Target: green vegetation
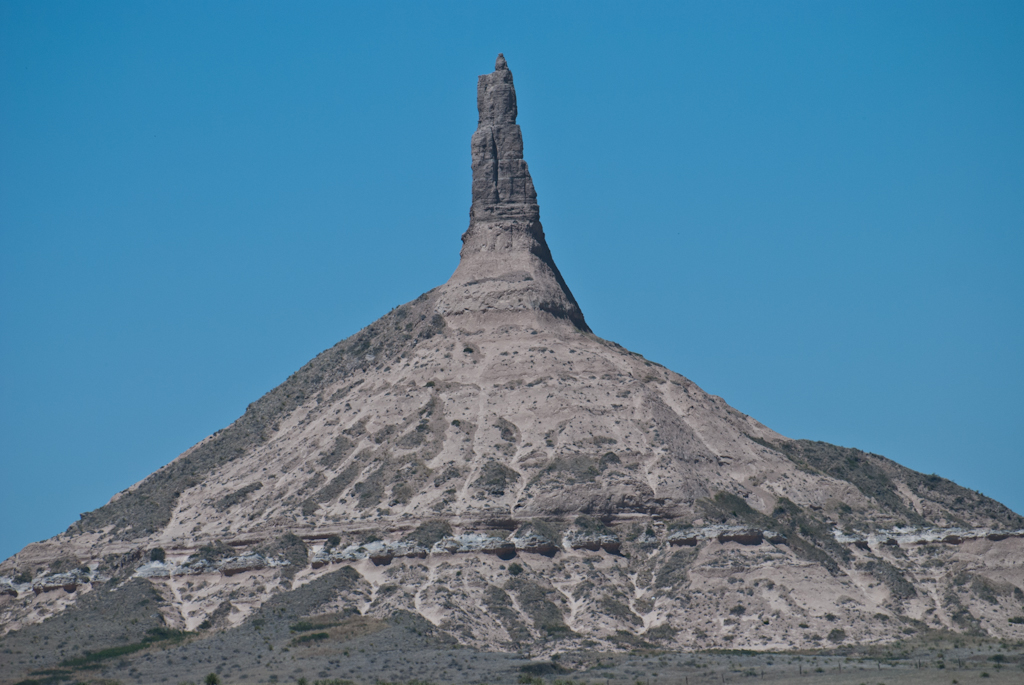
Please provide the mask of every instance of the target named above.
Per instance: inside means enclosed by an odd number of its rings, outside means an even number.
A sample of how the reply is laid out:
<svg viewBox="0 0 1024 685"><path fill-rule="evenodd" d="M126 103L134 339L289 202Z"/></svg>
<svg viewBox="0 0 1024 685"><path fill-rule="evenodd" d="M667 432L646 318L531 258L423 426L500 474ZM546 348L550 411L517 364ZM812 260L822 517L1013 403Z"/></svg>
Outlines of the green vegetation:
<svg viewBox="0 0 1024 685"><path fill-rule="evenodd" d="M696 558L698 553L693 547L676 551L665 557L662 564L657 568L655 578L655 586L659 588L667 588L682 585L688 581L688 571L692 563Z"/></svg>
<svg viewBox="0 0 1024 685"><path fill-rule="evenodd" d="M109 659L128 655L153 646L165 646L160 643L176 644L181 642L191 635L191 633L167 628L155 628L148 631L142 642L116 646L96 651L86 651L82 656L63 660L59 665L68 668L86 668L97 667L99 662Z"/></svg>
<svg viewBox="0 0 1024 685"><path fill-rule="evenodd" d="M561 609L552 599L557 592L548 590L520 575L509 580L506 585L506 589L513 591L516 595L521 608L534 622L536 628L550 636L565 636L572 632L564 622Z"/></svg>
<svg viewBox="0 0 1024 685"><path fill-rule="evenodd" d="M289 626L290 631L299 633L313 631L316 630L324 630L324 629L340 625L342 623L338 621L324 622L316 622L307 620L303 620Z"/></svg>
<svg viewBox="0 0 1024 685"><path fill-rule="evenodd" d="M756 511L750 507L744 499L732 493L722 492L717 492L714 497L714 502L721 510L729 513L732 517L741 518L758 515Z"/></svg>
<svg viewBox="0 0 1024 685"><path fill-rule="evenodd" d="M322 488L315 494L314 499L320 503L329 502L334 502L341 494L360 474L364 466L360 461L360 456L364 454L362 451L343 471L333 478Z"/></svg>
<svg viewBox="0 0 1024 685"><path fill-rule="evenodd" d="M328 468L332 469L346 459L357 444L346 435L339 435L336 439L331 449L322 453L319 459L319 463Z"/></svg>
<svg viewBox="0 0 1024 685"><path fill-rule="evenodd" d="M284 559L290 563L283 568L282 573L286 578L291 578L300 570L306 567L309 562L309 549L305 542L299 537L291 533L285 533L257 550L262 555L266 558L273 558Z"/></svg>
<svg viewBox="0 0 1024 685"><path fill-rule="evenodd" d="M244 486L244 487L225 496L216 502L213 506L219 511L223 511L243 501L253 492L260 490L263 486L262 482L257 482Z"/></svg>
<svg viewBox="0 0 1024 685"><path fill-rule="evenodd" d="M499 429L500 438L505 442L516 443L520 440L520 431L516 425L504 418L499 418L494 425L495 428Z"/></svg>
<svg viewBox="0 0 1024 685"><path fill-rule="evenodd" d="M225 558L235 556L235 550L220 540L215 540L214 542L206 544L198 548L195 553L189 556L188 561L193 562L202 560L213 563Z"/></svg>
<svg viewBox="0 0 1024 685"><path fill-rule="evenodd" d="M429 548L447 536L452 535L453 531L447 520L441 519L431 519L422 523L414 530L408 534L403 539L404 541L415 542L425 547Z"/></svg>
<svg viewBox="0 0 1024 685"><path fill-rule="evenodd" d="M593 482L601 472L600 465L600 460L596 460L590 456L582 454L573 454L569 455L562 455L552 458L545 467L544 474L556 474L565 484Z"/></svg>
<svg viewBox="0 0 1024 685"><path fill-rule="evenodd" d="M479 488L491 495L498 496L504 495L507 487L520 479L519 473L508 467L492 459L486 462L481 469L479 478L472 483L472 487Z"/></svg>
<svg viewBox="0 0 1024 685"><path fill-rule="evenodd" d="M867 571L877 579L887 586L894 598L901 600L916 597L917 592L912 583L907 580L903 572L888 562L880 560L871 560L857 567Z"/></svg>
<svg viewBox="0 0 1024 685"><path fill-rule="evenodd" d="M325 640L329 638L329 634L325 632L319 632L315 633L309 633L298 636L292 640L292 645L298 645Z"/></svg>
<svg viewBox="0 0 1024 685"><path fill-rule="evenodd" d="M381 468L372 473L364 480L353 485L353 491L359 498L357 507L360 509L366 509L379 505L382 500L384 492L384 470Z"/></svg>
<svg viewBox="0 0 1024 685"><path fill-rule="evenodd" d="M624 602L618 599L626 599L620 595L617 597L610 595L606 595L599 600L599 605L603 613L621 620L635 626L643 626L642 619Z"/></svg>
<svg viewBox="0 0 1024 685"><path fill-rule="evenodd" d="M582 532L598 534L613 534L613 531L600 520L591 516L581 515L574 520L574 523Z"/></svg>
<svg viewBox="0 0 1024 685"><path fill-rule="evenodd" d="M158 547L151 550L149 558L150 558L150 561L157 562L164 562L166 558L166 554L163 548Z"/></svg>

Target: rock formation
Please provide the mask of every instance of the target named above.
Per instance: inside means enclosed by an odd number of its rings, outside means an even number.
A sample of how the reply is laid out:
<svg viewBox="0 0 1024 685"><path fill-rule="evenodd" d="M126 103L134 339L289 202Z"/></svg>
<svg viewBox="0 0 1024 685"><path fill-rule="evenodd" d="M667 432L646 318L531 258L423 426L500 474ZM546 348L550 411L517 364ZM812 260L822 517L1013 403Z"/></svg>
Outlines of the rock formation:
<svg viewBox="0 0 1024 685"><path fill-rule="evenodd" d="M522 132L516 123L517 106L512 74L500 53L493 73L480 76L478 83L478 127L471 140L473 181L469 228L464 235L459 267L440 293L439 311L447 316L458 316L460 321L502 311L505 321L534 321L536 312L543 312L572 323L579 330L589 332L580 308L554 263L543 233L534 185L524 158Z"/></svg>
<svg viewBox="0 0 1024 685"><path fill-rule="evenodd" d="M473 196L460 264L451 279L321 354L247 409L244 415L54 538L29 546L0 566L0 622L8 644L24 645L72 625L105 625L100 605L134 617L140 592L156 592L159 601L139 622L196 632L194 644L262 631L269 621L377 620L412 614L430 630L475 647L545 655L570 649L696 648L805 649L838 643L882 643L933 630L1024 639L1024 548L1024 520L998 503L941 478L919 474L875 454L782 436L673 372L592 334L547 247L519 130L513 76L500 55L494 72L478 79L479 125L472 138ZM78 638L89 649L115 646L110 629Z"/></svg>

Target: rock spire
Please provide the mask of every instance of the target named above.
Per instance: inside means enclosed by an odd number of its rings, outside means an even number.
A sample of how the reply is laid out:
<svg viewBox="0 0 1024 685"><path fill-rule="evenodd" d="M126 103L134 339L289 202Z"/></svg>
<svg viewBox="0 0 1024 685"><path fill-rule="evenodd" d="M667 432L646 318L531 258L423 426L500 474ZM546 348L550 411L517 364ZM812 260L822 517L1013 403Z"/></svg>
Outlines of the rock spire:
<svg viewBox="0 0 1024 685"><path fill-rule="evenodd" d="M473 180L472 191L471 223L503 220L533 222L539 222L539 208L536 201L536 194L527 164L523 158L523 141L520 127L516 123L518 110L512 74L503 56L499 54L494 73L479 76L477 97L479 114L478 127L471 140Z"/></svg>
<svg viewBox="0 0 1024 685"><path fill-rule="evenodd" d="M503 55L498 54L494 72L479 76L477 100L479 114L478 127L471 140L473 183L469 227L463 236L460 265L443 289L438 310L447 315L496 315L507 318L520 314L534 316L546 314L569 322L578 329L589 332L583 314L553 260L544 236L533 182L523 155L522 133L516 122L518 111L512 74Z"/></svg>

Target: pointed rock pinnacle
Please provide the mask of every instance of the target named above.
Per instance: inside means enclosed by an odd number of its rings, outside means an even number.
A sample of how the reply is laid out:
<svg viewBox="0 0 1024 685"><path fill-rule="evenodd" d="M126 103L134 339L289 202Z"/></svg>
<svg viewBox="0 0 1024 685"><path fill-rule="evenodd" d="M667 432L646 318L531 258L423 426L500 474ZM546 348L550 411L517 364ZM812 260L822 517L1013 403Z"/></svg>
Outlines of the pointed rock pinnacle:
<svg viewBox="0 0 1024 685"><path fill-rule="evenodd" d="M503 55L498 54L494 72L479 76L477 100L479 114L478 127L471 140L472 172L472 200L469 229L464 233L460 265L446 285L439 306L445 314L481 314L525 312L544 313L569 322L581 330L590 332L579 307L553 261L543 233L535 190L523 152L522 132L516 122L518 111L512 74Z"/></svg>
<svg viewBox="0 0 1024 685"><path fill-rule="evenodd" d="M473 202L471 210L471 221L506 218L539 221L539 214L533 182L523 157L523 144L521 130L516 123L517 105L512 75L503 56L499 55L496 65L496 71L479 77L477 99L479 115L478 127L471 140L473 179Z"/></svg>

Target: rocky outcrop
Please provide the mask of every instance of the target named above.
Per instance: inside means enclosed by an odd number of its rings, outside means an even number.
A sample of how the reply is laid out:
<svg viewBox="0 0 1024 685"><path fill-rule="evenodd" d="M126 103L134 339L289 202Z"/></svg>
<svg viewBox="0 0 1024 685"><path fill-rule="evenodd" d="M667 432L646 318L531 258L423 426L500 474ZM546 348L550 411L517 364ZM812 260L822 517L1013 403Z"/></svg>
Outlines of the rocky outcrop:
<svg viewBox="0 0 1024 685"><path fill-rule="evenodd" d="M777 531L743 526L713 525L699 528L688 528L670 533L666 538L666 542L672 546L679 546L696 547L699 542L713 540L723 544L733 542L744 545L759 545L766 541L776 545L784 544L788 541L785 535Z"/></svg>
<svg viewBox="0 0 1024 685"><path fill-rule="evenodd" d="M503 55L498 55L493 73L482 75L478 79L477 102L479 116L478 127L471 140L472 164L472 187L471 226L508 221L523 222L525 228L539 223L539 209L531 176L524 158L522 133L516 122L518 111L513 76Z"/></svg>
<svg viewBox="0 0 1024 685"><path fill-rule="evenodd" d="M913 545L940 544L959 545L969 541L982 540L997 542L1012 538L1024 538L1024 529L1008 530L985 528L976 528L970 529L959 527L946 528L932 527L898 527L890 529L884 529L868 534L848 533L838 530L833 530L833 536L837 542L853 545L865 550L881 546L896 547L905 547Z"/></svg>
<svg viewBox="0 0 1024 685"><path fill-rule="evenodd" d="M517 550L527 553L534 554L539 554L550 557L554 556L560 549L560 547L557 542L540 533L532 531L521 533L517 531L508 541L514 545Z"/></svg>
<svg viewBox="0 0 1024 685"><path fill-rule="evenodd" d="M182 563L177 563L166 561L151 561L140 566L134 573L135 577L150 578L168 578L176 576L191 576L209 574L219 574L228 577L247 572L290 565L287 560L266 557L256 552L247 552L240 555L214 560L204 558L190 559Z"/></svg>
<svg viewBox="0 0 1024 685"><path fill-rule="evenodd" d="M80 586L93 582L92 574L83 570L76 570L68 572L42 575L31 582L31 590L37 595L58 590L62 590L68 593L76 592Z"/></svg>
<svg viewBox="0 0 1024 685"><path fill-rule="evenodd" d="M370 542L350 545L341 550L323 550L315 554L311 563L314 569L321 567L328 563L352 562L364 559L369 559L376 565L388 565L396 558L423 558L427 556L428 550L415 542L399 541L390 542L377 540Z"/></svg>
<svg viewBox="0 0 1024 685"><path fill-rule="evenodd" d="M469 229L464 234L459 267L443 289L438 309L441 314L475 316L494 314L506 317L520 313L530 319L546 315L569 322L580 330L590 332L582 312L554 262L544 236L536 193L523 151L522 133L516 121L518 110L512 74L503 55L498 55L494 72L479 76L477 101L479 114L478 127L471 140L472 178L472 200Z"/></svg>
<svg viewBox="0 0 1024 685"><path fill-rule="evenodd" d="M477 552L494 555L502 559L507 560L515 557L517 553L515 544L505 539L484 534L474 533L467 533L445 538L434 545L432 551L436 553L443 551L452 554L468 553Z"/></svg>
<svg viewBox="0 0 1024 685"><path fill-rule="evenodd" d="M573 550L583 550L594 551L603 550L611 554L615 554L619 553L622 543L619 537L611 534L603 534L587 532L573 532L566 535L565 540L568 547Z"/></svg>
<svg viewBox="0 0 1024 685"><path fill-rule="evenodd" d="M718 534L717 538L720 543L731 542L735 542L746 545L759 545L764 541L763 531L757 529L747 528L732 529L734 530L723 531Z"/></svg>

